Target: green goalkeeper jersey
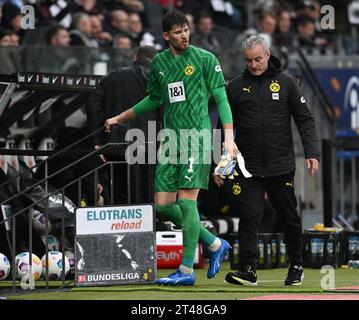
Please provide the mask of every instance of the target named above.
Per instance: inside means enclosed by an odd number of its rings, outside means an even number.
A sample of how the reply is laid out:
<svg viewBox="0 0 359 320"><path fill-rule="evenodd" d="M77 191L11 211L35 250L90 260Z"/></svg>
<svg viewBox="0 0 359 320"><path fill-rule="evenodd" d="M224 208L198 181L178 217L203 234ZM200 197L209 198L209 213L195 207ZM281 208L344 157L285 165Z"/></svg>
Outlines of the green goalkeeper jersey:
<svg viewBox="0 0 359 320"><path fill-rule="evenodd" d="M179 141L181 129L195 129L199 132L203 129L212 130L211 123L208 112L208 102L210 93L218 87L225 86L225 82L219 61L213 54L205 50L190 45L184 53L175 57L169 48L154 57L151 67L151 71L147 90L150 98L157 101L164 106L164 128L174 130L177 136L177 141Z"/></svg>

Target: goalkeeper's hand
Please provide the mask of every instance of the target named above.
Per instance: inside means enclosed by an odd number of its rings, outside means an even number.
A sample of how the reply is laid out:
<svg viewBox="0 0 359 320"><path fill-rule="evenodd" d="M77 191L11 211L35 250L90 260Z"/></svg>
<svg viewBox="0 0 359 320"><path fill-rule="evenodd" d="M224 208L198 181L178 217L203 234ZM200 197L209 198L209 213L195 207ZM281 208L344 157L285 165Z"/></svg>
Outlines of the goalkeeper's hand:
<svg viewBox="0 0 359 320"><path fill-rule="evenodd" d="M237 146L235 142L232 138L227 138L229 139L225 139L224 143L223 141L223 146L222 151L225 152L229 153L231 159L235 159L239 151Z"/></svg>
<svg viewBox="0 0 359 320"><path fill-rule="evenodd" d="M113 127L117 126L117 125L121 124L120 119L119 121L119 116L115 116L115 117L110 118L106 120L104 127L105 127L105 132L110 133Z"/></svg>

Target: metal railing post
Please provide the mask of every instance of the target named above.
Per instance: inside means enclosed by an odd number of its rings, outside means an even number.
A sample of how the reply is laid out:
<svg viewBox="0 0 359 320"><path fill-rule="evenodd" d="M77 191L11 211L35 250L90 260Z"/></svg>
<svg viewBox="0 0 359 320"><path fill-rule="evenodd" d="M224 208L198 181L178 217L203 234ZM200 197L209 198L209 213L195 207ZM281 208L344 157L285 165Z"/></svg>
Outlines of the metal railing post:
<svg viewBox="0 0 359 320"><path fill-rule="evenodd" d="M12 289L13 293L15 293L16 287L16 271L15 266L16 248L16 217L12 217Z"/></svg>
<svg viewBox="0 0 359 320"><path fill-rule="evenodd" d="M113 164L111 161L110 166L110 204L113 205L114 203L114 171Z"/></svg>
<svg viewBox="0 0 359 320"><path fill-rule="evenodd" d="M66 261L65 252L65 227L64 212L61 217L61 242L62 260L62 268L61 272L62 286L64 286L65 282ZM64 187L61 191L62 201L62 207L65 208L65 198Z"/></svg>
<svg viewBox="0 0 359 320"><path fill-rule="evenodd" d="M323 166L322 164L323 172L323 219L325 227L332 227L332 221L334 209L333 202L334 198L333 197L333 169L332 165L333 163L332 159L333 155L332 150L332 144L330 140L323 139L322 142Z"/></svg>
<svg viewBox="0 0 359 320"><path fill-rule="evenodd" d="M28 282L29 280L29 289L34 289L34 285L33 268L33 260L32 256L33 252L32 230L32 220L33 210L31 207L28 212L28 223L29 243L29 268L28 273L29 277Z"/></svg>
<svg viewBox="0 0 359 320"><path fill-rule="evenodd" d="M45 160L45 179L45 214L46 218L45 235L45 250L46 268L45 277L46 283L45 287L47 291L49 288L49 265L48 246L48 238L49 234L48 227L48 204L49 200L48 193L48 166L48 162L49 161Z"/></svg>

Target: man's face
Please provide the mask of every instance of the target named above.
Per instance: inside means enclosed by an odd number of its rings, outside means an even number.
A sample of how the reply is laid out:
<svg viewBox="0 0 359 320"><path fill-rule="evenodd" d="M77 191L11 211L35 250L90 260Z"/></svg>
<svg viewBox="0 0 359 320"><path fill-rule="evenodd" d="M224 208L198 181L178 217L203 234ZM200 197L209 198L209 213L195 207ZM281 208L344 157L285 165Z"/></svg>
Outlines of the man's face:
<svg viewBox="0 0 359 320"><path fill-rule="evenodd" d="M12 33L10 36L11 40L11 45L15 47L18 47L19 45L19 41L20 41L19 37L16 33Z"/></svg>
<svg viewBox="0 0 359 320"><path fill-rule="evenodd" d="M259 26L260 30L264 33L270 34L274 33L274 32L276 28L277 22L273 17L268 15L268 16L265 17L260 21Z"/></svg>
<svg viewBox="0 0 359 320"><path fill-rule="evenodd" d="M315 20L318 20L321 16L321 11L320 13L321 8L319 3L315 1L314 1L308 6L307 6L305 11L308 16Z"/></svg>
<svg viewBox="0 0 359 320"><path fill-rule="evenodd" d="M131 40L129 38L125 37L118 37L115 43L115 47L119 49L131 49Z"/></svg>
<svg viewBox="0 0 359 320"><path fill-rule="evenodd" d="M92 27L92 32L95 36L96 35L102 32L102 25L100 17L93 15L95 16L91 16L90 19Z"/></svg>
<svg viewBox="0 0 359 320"><path fill-rule="evenodd" d="M54 39L55 46L68 47L70 46L70 43L71 39L67 30L60 29L55 37L55 41Z"/></svg>
<svg viewBox="0 0 359 320"><path fill-rule="evenodd" d="M279 18L278 25L280 31L285 33L290 31L291 21L289 12L285 11L284 11L280 14Z"/></svg>
<svg viewBox="0 0 359 320"><path fill-rule="evenodd" d="M298 34L301 39L312 39L312 38L315 34L315 24L313 23L308 23L304 25L298 25Z"/></svg>
<svg viewBox="0 0 359 320"><path fill-rule="evenodd" d="M10 24L12 28L14 31L18 31L21 30L22 26L21 27L22 16L20 15L15 16L11 21Z"/></svg>
<svg viewBox="0 0 359 320"><path fill-rule="evenodd" d="M270 56L270 52L263 49L262 45L258 44L257 43L253 49L248 49L244 50L244 54L245 58L249 72L255 76L259 76L265 72L268 66L268 61Z"/></svg>
<svg viewBox="0 0 359 320"><path fill-rule="evenodd" d="M203 17L198 23L197 27L199 32L205 35L211 34L213 27L213 23L211 18L209 17Z"/></svg>
<svg viewBox="0 0 359 320"><path fill-rule="evenodd" d="M133 13L129 15L129 23L130 29L132 32L139 33L143 30L143 28L140 16L136 13Z"/></svg>
<svg viewBox="0 0 359 320"><path fill-rule="evenodd" d="M188 48L189 44L189 39L190 33L189 26L186 24L181 26L179 25L173 26L171 30L168 32L163 32L163 36L166 41L168 41L170 46L175 52L180 53L184 51Z"/></svg>
<svg viewBox="0 0 359 320"><path fill-rule="evenodd" d="M127 13L121 10L114 10L112 14L111 24L118 30L121 31L128 31L129 29L129 19Z"/></svg>
<svg viewBox="0 0 359 320"><path fill-rule="evenodd" d="M7 47L12 46L11 39L10 35L7 35L3 37L0 41L0 46L3 47Z"/></svg>

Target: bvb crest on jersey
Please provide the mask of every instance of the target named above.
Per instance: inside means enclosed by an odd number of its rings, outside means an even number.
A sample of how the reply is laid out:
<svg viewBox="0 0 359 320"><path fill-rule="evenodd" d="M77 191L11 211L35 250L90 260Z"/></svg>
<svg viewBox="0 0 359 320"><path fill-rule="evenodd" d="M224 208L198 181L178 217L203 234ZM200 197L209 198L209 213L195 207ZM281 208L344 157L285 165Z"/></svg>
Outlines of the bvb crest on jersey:
<svg viewBox="0 0 359 320"><path fill-rule="evenodd" d="M241 192L241 188L238 183L234 183L236 184L233 184L232 190L234 195L239 195Z"/></svg>
<svg viewBox="0 0 359 320"><path fill-rule="evenodd" d="M269 87L270 91L276 93L280 91L280 85L276 79L274 82L273 80Z"/></svg>
<svg viewBox="0 0 359 320"><path fill-rule="evenodd" d="M184 71L187 76L189 76L193 74L194 72L194 67L193 65L190 65L186 66L186 67Z"/></svg>

